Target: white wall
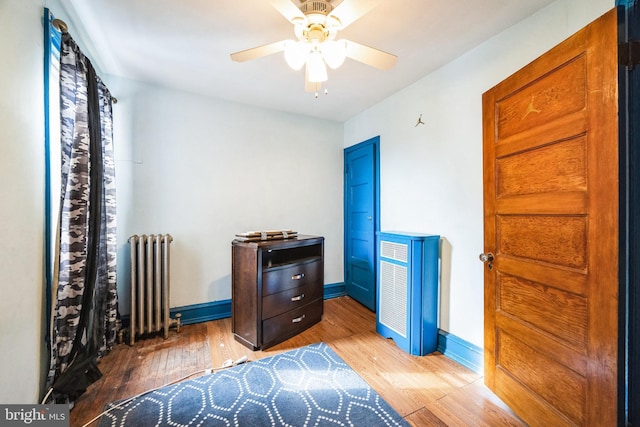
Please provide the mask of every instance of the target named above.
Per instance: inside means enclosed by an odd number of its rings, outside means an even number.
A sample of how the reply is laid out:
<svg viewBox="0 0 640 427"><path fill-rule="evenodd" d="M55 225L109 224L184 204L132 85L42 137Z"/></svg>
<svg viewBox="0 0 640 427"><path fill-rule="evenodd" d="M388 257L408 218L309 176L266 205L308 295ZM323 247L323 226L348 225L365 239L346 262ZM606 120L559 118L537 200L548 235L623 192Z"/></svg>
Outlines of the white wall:
<svg viewBox="0 0 640 427"><path fill-rule="evenodd" d="M0 403L37 402L42 375L43 356L46 351L43 339L44 309L44 212L43 73L43 34L41 20L44 5L41 1L3 0L0 4L0 40L4 40L3 47L4 64L0 69L0 169L0 235L2 239L0 246L0 373Z"/></svg>
<svg viewBox="0 0 640 427"><path fill-rule="evenodd" d="M452 62L345 123L344 146L350 146L376 135L381 135L381 228L438 234L442 235L441 302L440 328L476 345L483 347L483 266L478 260L478 254L483 251L482 148L482 94L505 78L607 11L614 7L614 0L558 0L544 9L484 43ZM425 124L414 127L421 113Z"/></svg>
<svg viewBox="0 0 640 427"><path fill-rule="evenodd" d="M325 237L325 283L343 282L342 253L342 146L343 124L272 111L110 77L106 79L118 102L114 107L116 164L118 191L119 288L122 313L129 313L127 238L133 234L169 233L173 236L171 274L171 306L181 306L231 299L231 243L236 233L253 230L286 229Z"/></svg>

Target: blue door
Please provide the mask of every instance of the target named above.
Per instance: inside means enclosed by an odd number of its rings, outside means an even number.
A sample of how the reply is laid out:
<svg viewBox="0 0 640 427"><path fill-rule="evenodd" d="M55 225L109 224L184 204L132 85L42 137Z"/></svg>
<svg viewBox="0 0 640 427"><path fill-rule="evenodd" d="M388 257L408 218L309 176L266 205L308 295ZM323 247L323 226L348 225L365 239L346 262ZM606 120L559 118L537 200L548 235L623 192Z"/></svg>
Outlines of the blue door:
<svg viewBox="0 0 640 427"><path fill-rule="evenodd" d="M345 247L345 282L347 295L374 311L376 306L376 271L375 260L376 250L375 237L379 227L379 136L345 149L344 160L345 179L344 184L344 205L345 213L344 217Z"/></svg>

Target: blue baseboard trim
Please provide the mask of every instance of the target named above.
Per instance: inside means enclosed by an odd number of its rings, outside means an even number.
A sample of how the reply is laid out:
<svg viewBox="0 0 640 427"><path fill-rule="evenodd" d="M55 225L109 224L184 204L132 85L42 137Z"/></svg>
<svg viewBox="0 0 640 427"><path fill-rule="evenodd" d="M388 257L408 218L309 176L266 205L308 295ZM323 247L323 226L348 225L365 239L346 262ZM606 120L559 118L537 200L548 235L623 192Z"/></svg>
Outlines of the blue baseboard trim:
<svg viewBox="0 0 640 427"><path fill-rule="evenodd" d="M199 323L231 317L232 313L231 299L223 300L184 306L176 307L170 309L170 317L174 318L177 313L181 313L181 324L186 325ZM346 288L344 283L326 284L324 290L324 299L330 299L346 295ZM122 316L123 325L128 327L129 321L129 314Z"/></svg>
<svg viewBox="0 0 640 427"><path fill-rule="evenodd" d="M177 313L181 313L181 325L188 325L231 317L231 300L224 300L218 301L171 308L170 309L170 317L174 318ZM126 314L121 316L122 326L126 328L130 325L130 314Z"/></svg>
<svg viewBox="0 0 640 427"><path fill-rule="evenodd" d="M438 335L438 341L437 350L449 358L475 372L482 375L484 366L483 361L483 349L460 338L445 331L439 330Z"/></svg>
<svg viewBox="0 0 640 427"><path fill-rule="evenodd" d="M324 289L324 300L348 295L346 293L346 285L343 283L335 283L333 284L325 284Z"/></svg>
<svg viewBox="0 0 640 427"><path fill-rule="evenodd" d="M190 305L186 306L176 307L170 309L170 315L173 319L176 313L181 313L181 324L186 325L199 323L231 317L231 299Z"/></svg>

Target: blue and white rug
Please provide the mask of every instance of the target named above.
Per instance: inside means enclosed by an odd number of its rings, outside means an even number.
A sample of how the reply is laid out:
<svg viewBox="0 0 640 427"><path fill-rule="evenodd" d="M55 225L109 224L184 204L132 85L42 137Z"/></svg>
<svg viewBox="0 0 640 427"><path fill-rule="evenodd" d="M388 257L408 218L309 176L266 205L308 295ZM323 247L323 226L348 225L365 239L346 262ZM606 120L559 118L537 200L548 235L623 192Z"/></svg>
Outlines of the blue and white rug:
<svg viewBox="0 0 640 427"><path fill-rule="evenodd" d="M222 371L162 388L137 398L102 416L99 427L116 426L144 427L149 426L238 426L242 427L277 426L290 426L295 427L310 426L408 426L409 424L330 348L325 343L318 343L238 366ZM111 408L115 404L108 404L105 409Z"/></svg>

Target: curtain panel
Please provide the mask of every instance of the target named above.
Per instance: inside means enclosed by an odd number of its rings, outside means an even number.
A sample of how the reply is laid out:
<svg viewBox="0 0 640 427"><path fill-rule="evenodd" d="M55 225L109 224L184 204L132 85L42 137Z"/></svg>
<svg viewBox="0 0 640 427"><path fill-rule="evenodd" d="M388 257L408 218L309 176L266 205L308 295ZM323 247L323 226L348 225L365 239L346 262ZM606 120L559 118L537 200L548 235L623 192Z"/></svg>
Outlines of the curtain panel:
<svg viewBox="0 0 640 427"><path fill-rule="evenodd" d="M50 350L51 354L47 384L48 394L45 401L71 402L81 395L91 383L102 376L96 362L113 347L117 334L116 237L115 174L112 131L112 97L108 89L97 75L90 61L86 58L70 35L63 33L60 54L61 175L61 186L56 269L53 286L55 294L52 313Z"/></svg>

